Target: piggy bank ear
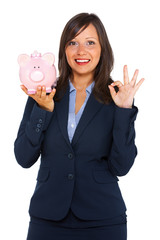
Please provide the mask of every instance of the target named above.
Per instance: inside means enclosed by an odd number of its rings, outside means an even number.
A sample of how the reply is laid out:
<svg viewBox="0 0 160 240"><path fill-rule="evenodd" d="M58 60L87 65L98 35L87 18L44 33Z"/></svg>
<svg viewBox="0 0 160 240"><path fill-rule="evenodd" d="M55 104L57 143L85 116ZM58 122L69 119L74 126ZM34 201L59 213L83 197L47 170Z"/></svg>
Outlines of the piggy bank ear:
<svg viewBox="0 0 160 240"><path fill-rule="evenodd" d="M53 65L55 61L55 58L53 54L51 53L47 53L43 55L42 58L42 59L46 61L51 65Z"/></svg>
<svg viewBox="0 0 160 240"><path fill-rule="evenodd" d="M24 66L30 59L30 58L31 57L26 54L22 54L18 56L18 62L20 66Z"/></svg>

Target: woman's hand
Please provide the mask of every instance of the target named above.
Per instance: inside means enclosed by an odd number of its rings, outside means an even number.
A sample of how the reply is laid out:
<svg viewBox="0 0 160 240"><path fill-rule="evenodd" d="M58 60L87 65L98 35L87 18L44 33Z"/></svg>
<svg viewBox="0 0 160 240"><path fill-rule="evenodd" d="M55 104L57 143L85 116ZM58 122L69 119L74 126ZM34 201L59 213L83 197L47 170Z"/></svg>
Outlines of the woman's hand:
<svg viewBox="0 0 160 240"><path fill-rule="evenodd" d="M23 85L21 85L21 89L29 96L33 98L38 104L40 107L41 108L47 111L53 112L54 108L54 102L53 98L56 92L56 91L55 87L49 95L46 95L46 87L44 86L38 86L37 88L37 92L34 94L28 94L27 92L27 88Z"/></svg>
<svg viewBox="0 0 160 240"><path fill-rule="evenodd" d="M124 76L124 86L120 81L116 81L110 85L109 86L110 92L113 100L118 107L125 108L132 108L133 100L136 93L139 88L143 82L144 80L144 78L142 78L137 84L136 82L139 70L136 70L131 81L129 81L129 79L127 65L125 65L123 70ZM116 85L119 89L118 93L117 91L117 94L114 88Z"/></svg>

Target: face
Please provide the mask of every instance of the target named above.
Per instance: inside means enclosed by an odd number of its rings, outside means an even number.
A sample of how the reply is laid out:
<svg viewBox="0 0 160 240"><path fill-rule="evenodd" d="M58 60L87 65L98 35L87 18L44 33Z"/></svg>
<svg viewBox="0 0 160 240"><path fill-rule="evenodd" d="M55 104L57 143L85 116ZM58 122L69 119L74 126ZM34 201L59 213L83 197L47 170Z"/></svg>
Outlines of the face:
<svg viewBox="0 0 160 240"><path fill-rule="evenodd" d="M78 35L67 44L66 51L66 55L67 61L72 70L73 76L73 77L77 75L90 75L93 77L94 72L97 65L100 59L101 53L101 48L99 40L96 29L91 23L87 28Z"/></svg>

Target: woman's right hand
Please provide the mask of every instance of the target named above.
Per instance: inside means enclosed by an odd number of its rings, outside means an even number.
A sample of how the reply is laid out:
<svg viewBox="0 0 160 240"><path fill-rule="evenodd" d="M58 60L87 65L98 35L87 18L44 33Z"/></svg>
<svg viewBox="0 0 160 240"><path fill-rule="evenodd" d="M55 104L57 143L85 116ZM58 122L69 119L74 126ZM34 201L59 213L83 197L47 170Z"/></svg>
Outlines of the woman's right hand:
<svg viewBox="0 0 160 240"><path fill-rule="evenodd" d="M27 89L24 85L21 85L21 88L25 93L36 101L40 107L41 108L47 111L52 112L53 112L54 108L54 102L53 98L56 92L56 91L55 87L49 95L46 94L46 87L44 86L39 86L38 85L37 90L35 94L28 94Z"/></svg>

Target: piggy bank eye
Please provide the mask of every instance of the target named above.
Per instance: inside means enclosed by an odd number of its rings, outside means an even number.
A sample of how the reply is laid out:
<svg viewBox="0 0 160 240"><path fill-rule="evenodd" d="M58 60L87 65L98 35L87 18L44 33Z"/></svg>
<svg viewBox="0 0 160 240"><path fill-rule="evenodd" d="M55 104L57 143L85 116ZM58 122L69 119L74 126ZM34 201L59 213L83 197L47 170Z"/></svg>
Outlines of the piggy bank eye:
<svg viewBox="0 0 160 240"><path fill-rule="evenodd" d="M37 67L40 68L40 66Z"/></svg>
<svg viewBox="0 0 160 240"><path fill-rule="evenodd" d="M36 68L36 66L33 67Z"/></svg>

